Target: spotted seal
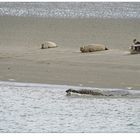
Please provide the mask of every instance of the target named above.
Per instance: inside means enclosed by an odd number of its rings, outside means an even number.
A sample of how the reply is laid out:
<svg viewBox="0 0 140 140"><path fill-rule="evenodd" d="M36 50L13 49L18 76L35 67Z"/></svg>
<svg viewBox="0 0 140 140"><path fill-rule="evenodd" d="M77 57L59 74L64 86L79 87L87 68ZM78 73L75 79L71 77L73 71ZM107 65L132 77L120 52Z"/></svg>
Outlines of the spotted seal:
<svg viewBox="0 0 140 140"><path fill-rule="evenodd" d="M105 94L101 93L101 91L94 90L86 89L74 90L76 89L70 89L66 90L67 95L66 93L67 96L71 96L72 93L77 93L83 95L97 95L102 96Z"/></svg>
<svg viewBox="0 0 140 140"><path fill-rule="evenodd" d="M108 49L105 45L99 44L90 44L82 47L80 47L80 51L83 53L91 52L100 51L108 50Z"/></svg>

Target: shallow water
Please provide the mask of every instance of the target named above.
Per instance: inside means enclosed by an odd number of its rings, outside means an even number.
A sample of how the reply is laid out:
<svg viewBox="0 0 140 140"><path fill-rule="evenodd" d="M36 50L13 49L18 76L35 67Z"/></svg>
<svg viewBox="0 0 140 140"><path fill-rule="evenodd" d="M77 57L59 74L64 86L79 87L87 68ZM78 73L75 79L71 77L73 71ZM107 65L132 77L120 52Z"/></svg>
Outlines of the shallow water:
<svg viewBox="0 0 140 140"><path fill-rule="evenodd" d="M27 84L10 82L0 82L0 132L62 132L140 132L140 96L139 98L140 91L129 91L133 93L131 96L115 97L83 96L66 96L65 90L71 87L67 86L51 85L31 84ZM138 96L134 96L136 92ZM122 89L117 91L123 91Z"/></svg>
<svg viewBox="0 0 140 140"><path fill-rule="evenodd" d="M0 15L22 16L28 16L47 17L66 18L112 18L140 18L140 3L138 2L114 2L116 3L110 2L66 2L68 3L62 2L61 3L55 2L45 2L47 3L39 2L35 3L31 2L22 2L16 3L18 2L12 3L2 3L1 1L0 6Z"/></svg>

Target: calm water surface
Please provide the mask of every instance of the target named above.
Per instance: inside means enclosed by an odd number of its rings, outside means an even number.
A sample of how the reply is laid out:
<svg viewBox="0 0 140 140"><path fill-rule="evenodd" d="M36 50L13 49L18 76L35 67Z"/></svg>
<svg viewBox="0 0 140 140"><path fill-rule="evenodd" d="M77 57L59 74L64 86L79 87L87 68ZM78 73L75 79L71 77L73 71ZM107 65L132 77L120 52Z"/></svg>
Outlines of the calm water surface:
<svg viewBox="0 0 140 140"><path fill-rule="evenodd" d="M68 86L44 85L35 84L31 84L0 82L0 132L60 132L58 133L65 132L140 132L140 96L133 96L135 92L132 91L133 94L127 97L127 96L119 97L121 96L111 97L75 96L69 97L65 95L65 90L69 88ZM137 95L140 95L140 91L137 91Z"/></svg>

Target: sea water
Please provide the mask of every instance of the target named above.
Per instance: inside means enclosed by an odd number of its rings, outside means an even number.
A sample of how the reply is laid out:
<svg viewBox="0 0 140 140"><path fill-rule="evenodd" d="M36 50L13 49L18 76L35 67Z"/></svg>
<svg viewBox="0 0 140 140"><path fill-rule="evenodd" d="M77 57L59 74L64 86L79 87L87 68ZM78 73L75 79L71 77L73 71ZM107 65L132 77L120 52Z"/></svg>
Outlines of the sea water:
<svg viewBox="0 0 140 140"><path fill-rule="evenodd" d="M49 85L24 83L8 82L2 82L1 80L0 85L0 132L48 132L52 133L54 132L59 133L86 132L90 133L99 132L140 132L140 91L129 90L117 89L99 89L105 92L110 92L115 95L118 93L128 92L130 94L126 96L102 96L66 96L66 90L70 88L78 89L86 87L79 87L60 85Z"/></svg>
<svg viewBox="0 0 140 140"><path fill-rule="evenodd" d="M38 17L65 18L140 18L140 3L138 2L92 2L13 2L0 2L0 15L5 16L3 15L14 16L33 16Z"/></svg>

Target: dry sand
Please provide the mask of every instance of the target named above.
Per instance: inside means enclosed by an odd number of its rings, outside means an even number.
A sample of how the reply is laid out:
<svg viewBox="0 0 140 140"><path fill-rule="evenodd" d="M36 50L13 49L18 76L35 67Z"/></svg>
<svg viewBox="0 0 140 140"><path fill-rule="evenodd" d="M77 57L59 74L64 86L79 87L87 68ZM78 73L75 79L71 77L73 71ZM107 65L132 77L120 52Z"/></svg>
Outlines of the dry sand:
<svg viewBox="0 0 140 140"><path fill-rule="evenodd" d="M6 16L4 17L0 17L0 80L5 81L9 80L13 81L13 79L18 82L30 82L34 83L57 84L83 86L97 87L108 88L122 88L133 87L133 89L140 89L140 55L129 55L127 51L132 42L134 38L140 39L140 20L120 19L55 19L23 17L10 17ZM106 51L82 54L79 49L83 45L90 44L95 43L105 44L110 50ZM52 41L58 44L60 46L56 48L42 50L40 49L42 41Z"/></svg>

